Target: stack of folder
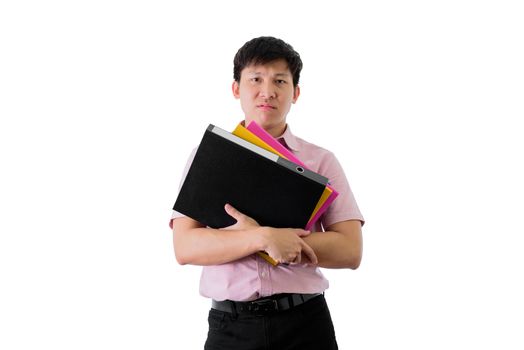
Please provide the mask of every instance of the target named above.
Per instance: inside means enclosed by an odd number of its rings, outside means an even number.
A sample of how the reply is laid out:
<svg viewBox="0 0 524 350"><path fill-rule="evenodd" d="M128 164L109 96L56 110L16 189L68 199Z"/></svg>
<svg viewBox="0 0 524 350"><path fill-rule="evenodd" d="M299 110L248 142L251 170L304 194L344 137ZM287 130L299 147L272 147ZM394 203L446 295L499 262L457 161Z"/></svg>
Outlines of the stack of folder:
<svg viewBox="0 0 524 350"><path fill-rule="evenodd" d="M235 220L225 212L224 206L227 202L243 213L251 217L261 225L282 228L299 228L310 229L339 194L328 183L327 178L310 170L296 157L255 122L251 122L246 128L239 124L232 134L210 123L204 134L175 203L173 209L196 220L205 225L214 228L223 228L234 224ZM278 263L265 253L258 253L274 266Z"/></svg>

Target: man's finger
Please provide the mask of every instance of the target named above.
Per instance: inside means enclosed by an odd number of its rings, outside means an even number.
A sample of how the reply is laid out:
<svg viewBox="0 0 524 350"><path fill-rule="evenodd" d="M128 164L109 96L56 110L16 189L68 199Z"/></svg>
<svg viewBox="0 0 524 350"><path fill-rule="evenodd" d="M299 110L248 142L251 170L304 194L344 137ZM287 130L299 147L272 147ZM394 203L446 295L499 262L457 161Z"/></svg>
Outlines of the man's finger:
<svg viewBox="0 0 524 350"><path fill-rule="evenodd" d="M237 220L237 221L241 219L244 215L245 214L243 214L235 208L229 204L226 204L224 208L225 208L226 213Z"/></svg>
<svg viewBox="0 0 524 350"><path fill-rule="evenodd" d="M318 259L312 248L304 242L302 244L302 251L308 258L311 262L312 264L316 264L318 263Z"/></svg>
<svg viewBox="0 0 524 350"><path fill-rule="evenodd" d="M296 229L296 231L295 231L299 237L304 237L309 235L310 233L311 235L311 231L307 231L302 229Z"/></svg>

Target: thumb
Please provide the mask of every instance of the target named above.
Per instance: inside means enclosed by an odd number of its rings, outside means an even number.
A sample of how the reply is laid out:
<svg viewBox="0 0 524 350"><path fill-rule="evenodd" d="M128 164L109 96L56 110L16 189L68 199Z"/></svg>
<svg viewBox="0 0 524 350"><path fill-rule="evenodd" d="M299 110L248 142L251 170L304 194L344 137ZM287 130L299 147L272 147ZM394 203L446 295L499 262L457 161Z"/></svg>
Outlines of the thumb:
<svg viewBox="0 0 524 350"><path fill-rule="evenodd" d="M227 214L229 215L238 221L244 217L245 215L232 206L230 204L226 203L224 208Z"/></svg>

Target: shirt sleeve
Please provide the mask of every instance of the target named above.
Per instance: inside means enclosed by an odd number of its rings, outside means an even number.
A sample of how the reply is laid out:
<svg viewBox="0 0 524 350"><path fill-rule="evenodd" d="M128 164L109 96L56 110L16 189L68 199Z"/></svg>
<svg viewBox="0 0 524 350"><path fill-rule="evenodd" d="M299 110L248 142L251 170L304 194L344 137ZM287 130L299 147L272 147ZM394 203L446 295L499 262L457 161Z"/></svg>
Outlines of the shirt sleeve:
<svg viewBox="0 0 524 350"><path fill-rule="evenodd" d="M179 184L177 196L184 181L190 168L195 156L197 148L196 148L194 149L193 149L189 156ZM169 226L172 231L173 227L173 220L180 217L185 217L187 216L175 210L172 210L172 214L170 219L169 222Z"/></svg>
<svg viewBox="0 0 524 350"><path fill-rule="evenodd" d="M322 225L325 229L335 223L350 220L359 220L363 226L365 221L361 213L341 165L333 153L329 152L323 165L323 169L322 173L328 178L330 183L339 194L323 215L321 219Z"/></svg>

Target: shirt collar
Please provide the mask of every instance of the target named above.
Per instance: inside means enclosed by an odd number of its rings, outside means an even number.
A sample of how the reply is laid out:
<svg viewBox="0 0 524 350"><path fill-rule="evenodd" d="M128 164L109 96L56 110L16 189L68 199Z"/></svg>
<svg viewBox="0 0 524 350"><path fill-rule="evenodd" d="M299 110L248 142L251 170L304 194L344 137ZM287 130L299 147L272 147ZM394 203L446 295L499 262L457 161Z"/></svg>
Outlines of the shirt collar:
<svg viewBox="0 0 524 350"><path fill-rule="evenodd" d="M280 142L286 147L293 151L299 151L299 144L297 138L294 134L292 134L289 124L286 124L286 128L283 134L275 139ZM245 127L245 120L244 120L240 122L240 124Z"/></svg>
<svg viewBox="0 0 524 350"><path fill-rule="evenodd" d="M283 140L286 146L293 151L298 151L299 149L298 141L296 136L292 133L289 124L286 124L286 128L284 132L281 136L276 138L278 141Z"/></svg>

